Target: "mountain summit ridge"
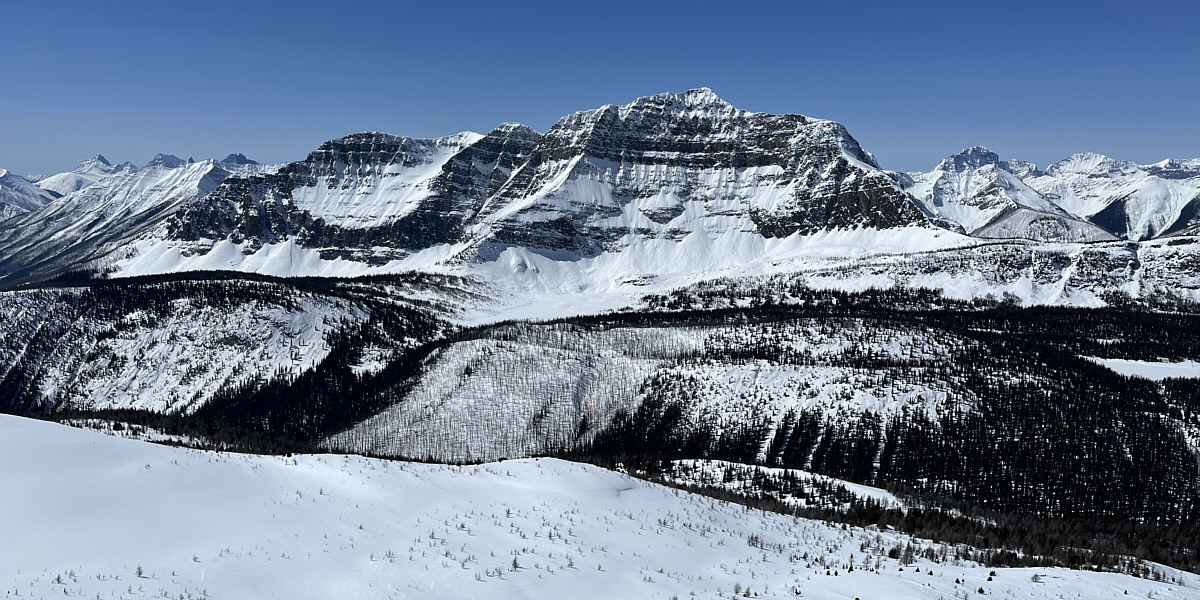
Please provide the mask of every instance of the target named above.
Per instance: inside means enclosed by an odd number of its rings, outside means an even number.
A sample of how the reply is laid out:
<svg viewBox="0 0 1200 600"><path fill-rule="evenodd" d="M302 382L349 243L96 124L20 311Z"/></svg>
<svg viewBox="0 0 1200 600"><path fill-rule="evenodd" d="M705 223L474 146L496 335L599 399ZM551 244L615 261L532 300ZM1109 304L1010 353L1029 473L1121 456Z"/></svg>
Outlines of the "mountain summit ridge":
<svg viewBox="0 0 1200 600"><path fill-rule="evenodd" d="M199 163L160 153L147 166L113 165L99 154L70 172L41 179L36 185L64 198L21 217L45 240L35 272L9 265L0 280L9 282L71 268L130 274L189 269L234 268L297 274L361 273L496 263L503 256L523 270L529 256L551 257L560 264L610 257L637 256L639 265L683 254L696 270L711 261L727 266L761 260L797 239L839 231L916 228L909 248L949 243L954 235L938 226L979 238L1075 243L1149 238L1195 231L1200 224L1194 192L1200 188L1200 161L1174 160L1143 167L1093 154L1079 153L1042 171L1034 163L1006 159L980 145L943 159L931 173L896 174L884 171L841 123L797 114L772 114L739 109L707 87L651 95L564 115L545 134L518 123L504 123L485 134L466 132L426 140L368 130L328 140L301 160L274 166L261 166L239 154ZM62 216L117 196L142 208L114 221L105 216L105 243L77 252L79 228L70 229ZM183 195L164 195L171 185L150 183L195 164L210 171L193 173ZM28 238L11 227L0 229L0 256L24 256ZM641 277L632 264L620 278ZM113 190L85 192L101 183ZM129 176L150 168L153 176Z"/></svg>

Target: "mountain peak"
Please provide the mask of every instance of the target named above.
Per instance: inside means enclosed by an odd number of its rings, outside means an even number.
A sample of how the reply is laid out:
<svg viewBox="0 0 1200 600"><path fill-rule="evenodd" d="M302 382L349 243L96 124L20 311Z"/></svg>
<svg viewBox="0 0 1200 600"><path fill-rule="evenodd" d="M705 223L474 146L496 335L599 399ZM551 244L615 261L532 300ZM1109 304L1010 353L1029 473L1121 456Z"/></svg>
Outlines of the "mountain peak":
<svg viewBox="0 0 1200 600"><path fill-rule="evenodd" d="M623 108L630 109L640 107L660 107L677 111L688 110L704 110L708 109L737 110L734 106L720 97L712 90L706 87L701 87L680 93L672 92L666 92L638 98Z"/></svg>
<svg viewBox="0 0 1200 600"><path fill-rule="evenodd" d="M524 135L532 133L533 134L538 134L538 132L532 128L523 124L515 122L505 122L497 126L490 134L511 134L518 133Z"/></svg>
<svg viewBox="0 0 1200 600"><path fill-rule="evenodd" d="M397 145L402 143L406 138L403 137L376 131L354 133L330 140L321 145L320 149L328 149L336 145L348 145L361 146L365 145L369 146L374 145Z"/></svg>
<svg viewBox="0 0 1200 600"><path fill-rule="evenodd" d="M158 153L146 166L160 166L171 169L176 168L186 163L184 160L176 156L173 155Z"/></svg>
<svg viewBox="0 0 1200 600"><path fill-rule="evenodd" d="M243 153L231 153L219 162L230 164L245 165L257 165L259 163L246 157Z"/></svg>
<svg viewBox="0 0 1200 600"><path fill-rule="evenodd" d="M112 163L101 154L98 154L81 162L74 172L108 172L112 170Z"/></svg>
<svg viewBox="0 0 1200 600"><path fill-rule="evenodd" d="M1094 175L1100 175L1130 173L1140 169L1137 164L1127 161L1120 161L1101 154L1090 152L1074 154L1047 167L1046 173L1050 175L1069 174Z"/></svg>
<svg viewBox="0 0 1200 600"><path fill-rule="evenodd" d="M999 156L984 146L973 146L942 160L935 169L937 170L949 172L960 172L970 169L977 169L987 165L997 165L1001 162Z"/></svg>

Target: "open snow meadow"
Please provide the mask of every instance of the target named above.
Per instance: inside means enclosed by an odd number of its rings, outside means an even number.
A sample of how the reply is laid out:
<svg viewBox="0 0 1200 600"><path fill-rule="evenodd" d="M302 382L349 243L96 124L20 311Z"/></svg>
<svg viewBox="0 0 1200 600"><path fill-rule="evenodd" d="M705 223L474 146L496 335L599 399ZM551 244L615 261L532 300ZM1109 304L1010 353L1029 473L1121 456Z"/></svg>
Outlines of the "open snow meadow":
<svg viewBox="0 0 1200 600"><path fill-rule="evenodd" d="M1049 568L995 570L956 560L955 548L895 533L841 526L753 510L653 484L592 466L551 459L528 459L462 467L390 461L339 455L260 456L176 448L12 416L0 416L0 581L5 598L684 598L757 597L941 599L993 596L1004 598L1121 598L1194 599L1200 596L1200 577L1158 566L1166 582L1123 575Z"/></svg>

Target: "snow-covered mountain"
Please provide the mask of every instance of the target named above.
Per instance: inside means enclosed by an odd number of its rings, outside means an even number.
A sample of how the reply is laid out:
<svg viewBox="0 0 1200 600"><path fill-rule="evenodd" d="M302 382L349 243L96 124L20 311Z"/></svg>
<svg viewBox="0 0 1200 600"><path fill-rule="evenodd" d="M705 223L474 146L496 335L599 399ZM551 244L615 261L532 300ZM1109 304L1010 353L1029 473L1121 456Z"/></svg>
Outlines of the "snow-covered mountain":
<svg viewBox="0 0 1200 600"><path fill-rule="evenodd" d="M699 89L680 94L658 94L621 106L611 105L565 117L552 127L530 157L485 205L471 229L475 238L484 240L474 252L479 256L494 257L499 249L514 245L591 257L653 239L682 240L697 232L713 239L750 232L766 238L782 238L793 234L862 226L886 228L923 222L918 210L839 123L793 115L770 115L740 110L716 96L710 89Z"/></svg>
<svg viewBox="0 0 1200 600"><path fill-rule="evenodd" d="M38 209L58 197L55 193L44 190L22 176L12 173L4 169L0 169L0 221Z"/></svg>
<svg viewBox="0 0 1200 600"><path fill-rule="evenodd" d="M930 215L961 226L968 234L983 238L1024 238L1042 241L1099 241L1116 239L1113 235L1093 224L1076 217L1044 197L1024 182L1016 173L1033 174L1037 168L1023 161L1001 161L998 155L982 147L973 147L943 160L933 171L926 173L909 173L906 190L918 199Z"/></svg>
<svg viewBox="0 0 1200 600"><path fill-rule="evenodd" d="M136 171L137 167L131 163L127 162L115 165L111 163L100 153L95 156L84 161L74 170L42 178L37 181L38 187L61 196L67 195L89 186L100 180L118 173Z"/></svg>
<svg viewBox="0 0 1200 600"><path fill-rule="evenodd" d="M171 221L160 236L192 252L210 251L218 242L229 242L249 253L285 243L321 250L322 258L342 257L366 264L380 264L409 255L413 251L460 240L464 224L478 211L493 185L493 176L504 176L527 154L540 135L525 127L503 126L485 136L469 133L429 140L407 138L378 133L356 134L327 142L302 161L288 164L272 174L233 178L206 197L186 205Z"/></svg>
<svg viewBox="0 0 1200 600"><path fill-rule="evenodd" d="M908 173L896 177L931 216L961 226L967 233L981 238L1027 238L1048 241L1098 241L1112 239L1138 240L1194 232L1200 224L1200 159L1182 160L1169 159L1148 166L1091 153L1075 154L1044 169L1022 160L1005 160L983 147L973 147L942 161L933 171Z"/></svg>
<svg viewBox="0 0 1200 600"><path fill-rule="evenodd" d="M105 258L130 240L158 226L188 201L205 196L234 172L244 173L262 168L256 165L236 165L208 160L197 162L160 153L141 169L128 163L113 167L101 155L86 162L75 171L50 177L37 183L47 190L67 190L63 196L32 210L0 223L0 283L14 283L84 268L92 261Z"/></svg>
<svg viewBox="0 0 1200 600"><path fill-rule="evenodd" d="M660 94L566 116L545 134L511 123L484 134L463 133L438 139L414 139L379 133L355 134L327 142L303 160L271 168L234 154L222 162L192 162L162 155L141 169L96 158L60 178L90 184L0 227L0 283L10 287L72 271L124 276L191 271L229 270L280 276L355 276L417 271L462 275L488 286L490 299L455 317L467 322L538 316L569 316L635 305L640 297L719 277L800 276L816 287L857 290L873 286L923 286L963 299L1008 295L1028 304L1102 305L1114 294L1200 299L1200 276L1191 265L1200 246L1186 241L1128 247L1112 232L1063 208L1036 186L1081 170L1059 165L1045 171L977 147L948 158L929 173L885 173L838 123L799 116L743 112L704 88L679 94ZM1182 191L1197 183L1200 161L1166 161L1148 167L1108 169L1106 178L1136 176ZM1186 217L1194 204L1182 207L1171 232L1199 233Z"/></svg>
<svg viewBox="0 0 1200 600"><path fill-rule="evenodd" d="M1145 166L1092 153L1073 155L1048 167L1042 175L1030 178L1028 183L1058 205L1080 217L1088 219L1120 237L1133 240L1148 239L1182 232L1200 224L1200 169L1196 166L1198 161L1167 161Z"/></svg>
<svg viewBox="0 0 1200 600"><path fill-rule="evenodd" d="M418 140L375 133L357 134L328 142L307 158L266 177L233 178L207 197L185 206L162 237L188 255L211 251L226 240L249 254L286 242L318 251L322 258L336 257L369 264L381 264L439 246L443 261L493 261L507 248L520 247L565 259L591 258L651 241L681 242L694 235L710 240L753 236L761 240L830 229L865 226L883 228L922 223L923 215L840 124L796 115L769 115L738 110L705 88L678 94L661 94L571 115L560 120L544 136L520 125L503 125L486 135L464 134L432 140Z"/></svg>

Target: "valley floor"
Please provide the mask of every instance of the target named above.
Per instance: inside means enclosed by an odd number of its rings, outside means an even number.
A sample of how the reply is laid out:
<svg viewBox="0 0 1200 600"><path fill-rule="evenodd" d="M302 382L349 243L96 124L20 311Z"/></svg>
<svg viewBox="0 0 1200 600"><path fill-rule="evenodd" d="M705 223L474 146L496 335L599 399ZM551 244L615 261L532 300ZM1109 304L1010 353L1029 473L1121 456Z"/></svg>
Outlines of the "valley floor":
<svg viewBox="0 0 1200 600"><path fill-rule="evenodd" d="M1200 576L1157 566L1168 581L1159 582L1116 574L1047 569L998 569L989 582L990 569L954 560L954 549L895 533L844 527L753 510L661 487L596 467L557 460L521 460L462 467L397 462L338 455L256 456L173 448L15 417L0 416L0 586L5 598L671 598L763 597L931 599L994 596L1009 598L1195 598L1200 596ZM904 567L887 553L912 544L916 561Z"/></svg>

